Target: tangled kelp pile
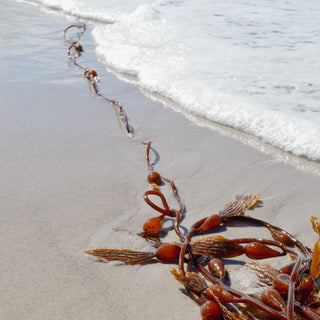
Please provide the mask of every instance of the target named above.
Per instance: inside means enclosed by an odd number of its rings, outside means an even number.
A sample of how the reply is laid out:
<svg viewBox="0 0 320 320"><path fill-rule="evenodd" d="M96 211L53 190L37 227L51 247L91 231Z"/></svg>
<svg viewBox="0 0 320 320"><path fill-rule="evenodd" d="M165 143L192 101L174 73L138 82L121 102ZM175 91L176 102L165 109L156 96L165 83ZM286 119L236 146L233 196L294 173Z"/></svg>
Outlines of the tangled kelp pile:
<svg viewBox="0 0 320 320"><path fill-rule="evenodd" d="M202 320L229 319L252 319L253 317L275 319L320 319L320 305L317 282L320 274L320 239L312 250L306 247L297 239L284 230L264 221L243 215L247 210L252 209L260 203L258 195L238 196L218 213L196 221L187 231L180 226L185 212L184 206L174 182L154 171L150 161L151 141L146 144L146 159L149 172L147 179L151 187L144 195L145 202L153 209L160 214L146 221L139 235L154 244L155 249L151 252L144 252L127 249L99 248L86 251L84 253L97 257L101 262L120 261L128 265L142 264L151 261L178 263L178 267L171 270L172 275L184 286L185 290L194 301L200 305ZM121 119L128 134L132 136L133 132L122 106L119 102L102 95L97 85L99 79L96 71L79 65L77 58L83 50L79 41L66 38L67 31L74 28L80 29L79 37L86 30L85 25L71 25L64 30L64 38L69 42L68 57L73 63L84 71L84 76L91 84L96 94L109 102L115 109L117 116ZM234 288L228 277L228 272L224 263L229 259L235 260L242 256L254 261L247 262L243 267L254 273L258 279L257 286L262 288L259 294L250 294L244 290ZM250 224L269 230L271 237L267 239L255 238L240 238L230 239L218 234L224 226L236 222L246 227ZM163 220L173 220L177 242L163 243ZM258 261L270 258L279 259L289 255L292 263L276 269L270 264ZM164 184L168 186L177 202L178 208L171 208L161 188ZM316 218L312 217L313 230L320 235L320 225Z"/></svg>
<svg viewBox="0 0 320 320"><path fill-rule="evenodd" d="M246 211L255 207L260 202L257 195L238 196L217 214L212 215L195 222L186 234L180 228L184 207L173 181L163 177L152 169L149 162L150 141L147 145L147 159L150 172L147 179L154 189L145 192L144 199L148 205L161 214L148 220L143 226L143 231L140 235L147 239L157 240L155 252L144 252L125 249L109 249L101 248L85 251L85 253L98 257L101 262L120 261L128 265L142 264L156 258L158 262L177 262L178 269L174 268L171 272L176 279L184 286L191 298L201 306L202 320L229 319L252 319L246 313L246 308L242 308L241 314L237 311L233 311L229 304L244 304L249 306L250 313L258 314L259 310L274 319L320 319L320 304L318 296L318 288L315 282L319 275L319 254L312 255L312 251L291 235L284 230L264 221L241 215ZM246 263L244 267L255 273L263 290L260 296L252 296L229 286L223 259L235 258L243 255L255 261ZM228 239L219 234L210 234L217 232L219 227L234 221L240 222L245 226L251 224L266 228L270 233L273 239L247 238ZM168 243L162 243L159 236L162 230L162 225L164 218L174 220L174 229L179 241ZM256 261L262 259L282 257L288 254L292 257L292 263L278 270L274 269L271 265ZM178 209L169 207L165 196L160 190L161 181L169 185L179 205ZM314 217L312 221L315 232L320 233L320 225ZM151 196L159 197L162 207L151 200ZM252 312L252 306L257 310Z"/></svg>

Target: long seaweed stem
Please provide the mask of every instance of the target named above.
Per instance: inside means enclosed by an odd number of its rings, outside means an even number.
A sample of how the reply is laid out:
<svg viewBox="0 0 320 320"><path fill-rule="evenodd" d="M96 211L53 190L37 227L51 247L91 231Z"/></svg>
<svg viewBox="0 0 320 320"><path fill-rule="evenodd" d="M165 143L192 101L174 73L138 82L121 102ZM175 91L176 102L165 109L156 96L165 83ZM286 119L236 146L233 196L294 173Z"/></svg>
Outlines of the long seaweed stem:
<svg viewBox="0 0 320 320"><path fill-rule="evenodd" d="M82 29L78 36L79 40L81 35L85 32L86 28L86 24L81 24L77 25L75 24L67 27L64 31L63 35L64 39L68 41L70 45L68 49L68 56L69 60L73 62L74 65L78 67L84 71L84 76L91 84L93 88L95 93L99 96L104 99L117 108L117 114L116 112L117 117L122 119L126 130L127 134L131 136L133 132L129 124L128 117L125 112L123 106L119 104L116 100L111 99L101 93L98 87L97 83L99 79L95 70L92 70L78 63L77 58L81 53L83 49L79 42L68 38L67 37L68 30L75 28ZM76 54L72 54L73 51Z"/></svg>
<svg viewBox="0 0 320 320"><path fill-rule="evenodd" d="M162 215L149 219L143 226L144 236L154 241L155 252L148 252L125 249L93 249L84 252L98 258L101 262L120 261L128 265L143 264L155 258L159 261L167 263L178 260L179 272L175 268L171 271L175 278L183 284L192 299L202 306L201 311L209 305L215 305L218 310L214 318L210 310L206 310L206 314L203 319L218 319L222 313L223 319L249 319L245 316L239 315L227 309L226 303L243 303L253 306L266 313L268 317L284 320L292 320L304 317L313 320L320 320L319 311L320 305L319 301L315 296L316 288L314 279L319 276L318 266L320 252L316 255L288 232L265 221L241 215L246 211L256 206L259 202L259 197L255 195L238 195L219 212L198 220L191 227L186 235L181 231L181 222L186 209L181 199L174 181L164 177L153 170L153 165L150 160L151 141L145 143L147 168L149 172L147 179L149 183L154 189L146 191L143 196L146 203ZM292 269L286 270L287 274L282 274L267 264L259 263L255 261L246 264L248 268L255 271L262 284L270 287L264 291L262 299L254 298L233 288L225 283L225 267L222 258L233 258L243 254L252 259L276 258L289 254L295 259ZM79 41L86 28L86 24L73 24L65 28L63 35L64 40L70 44L67 51L68 58L74 65L83 71L83 75L90 85L90 90L110 104L116 114L121 130L125 129L129 137L134 133L123 105L118 101L110 98L101 92L98 85L100 79L96 71L80 64L78 60L84 50ZM213 233L220 231L219 227L231 221L249 222L268 229L274 240L255 238L239 238L231 240L219 235L207 235L193 239L193 237L202 233ZM162 243L159 237L165 217L173 219L175 232L180 242ZM164 183L168 184L178 205L177 208L171 208L160 188ZM320 224L316 223L314 218L312 222L315 231L320 235ZM158 197L159 205L151 201L152 197Z"/></svg>

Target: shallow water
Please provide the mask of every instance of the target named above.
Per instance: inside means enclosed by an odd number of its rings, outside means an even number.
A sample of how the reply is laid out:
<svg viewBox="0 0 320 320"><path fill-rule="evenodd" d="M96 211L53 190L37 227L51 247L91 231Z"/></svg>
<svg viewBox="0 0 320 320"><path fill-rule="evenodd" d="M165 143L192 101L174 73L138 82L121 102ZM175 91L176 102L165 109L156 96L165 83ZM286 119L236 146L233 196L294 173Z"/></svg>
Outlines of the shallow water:
<svg viewBox="0 0 320 320"><path fill-rule="evenodd" d="M130 80L150 91L171 99L180 105L182 112L195 114L221 124L227 125L251 134L285 151L314 160L320 160L320 143L318 139L320 132L320 85L318 75L320 68L320 60L318 54L320 47L320 29L318 24L319 6L316 0L303 1L292 0L284 2L251 0L247 1L228 0L223 2L203 0L195 2L190 0L162 1L149 0L95 1L54 1L42 0L33 2L49 6L75 16L96 19L96 26L93 31L93 36L96 42L96 52L100 59L109 67L114 67L115 71L134 76ZM102 25L98 21L112 23Z"/></svg>

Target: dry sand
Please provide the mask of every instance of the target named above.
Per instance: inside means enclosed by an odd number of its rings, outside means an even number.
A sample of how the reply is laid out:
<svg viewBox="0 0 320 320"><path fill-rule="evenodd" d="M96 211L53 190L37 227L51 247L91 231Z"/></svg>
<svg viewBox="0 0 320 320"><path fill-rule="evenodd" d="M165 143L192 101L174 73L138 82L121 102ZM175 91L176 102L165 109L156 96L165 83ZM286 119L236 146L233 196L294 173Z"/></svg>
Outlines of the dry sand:
<svg viewBox="0 0 320 320"><path fill-rule="evenodd" d="M142 266L127 266L114 263L102 264L81 252L96 247L115 247L147 250L150 246L140 238L125 232L114 232L113 227L139 232L144 221L155 214L141 199L148 187L146 181L145 147L141 142L151 140L159 156L154 168L163 175L175 181L186 207L186 216L182 225L187 227L197 219L218 211L238 193L258 193L263 201L262 206L247 214L266 220L287 230L307 245L312 247L317 237L311 229L310 215L319 215L320 188L319 166L274 150L266 145L258 143L258 147L272 154L263 153L250 146L256 140L221 126L220 131L198 126L182 115L146 97L134 86L119 80L105 69L95 58L89 30L82 39L85 50L81 62L97 70L102 79L100 84L101 92L122 102L135 131L132 139L120 130L114 111L107 103L91 93L79 70L67 61L66 46L62 39L62 30L75 19L40 12L39 7L3 0L0 5L1 120L1 143L0 191L1 198L0 267L0 319L9 320L24 319L148 319L195 320L200 318L199 307L180 291L181 285L175 281L170 273L171 264L150 264ZM229 232L254 235L261 231L230 228ZM171 232L169 239L176 239Z"/></svg>

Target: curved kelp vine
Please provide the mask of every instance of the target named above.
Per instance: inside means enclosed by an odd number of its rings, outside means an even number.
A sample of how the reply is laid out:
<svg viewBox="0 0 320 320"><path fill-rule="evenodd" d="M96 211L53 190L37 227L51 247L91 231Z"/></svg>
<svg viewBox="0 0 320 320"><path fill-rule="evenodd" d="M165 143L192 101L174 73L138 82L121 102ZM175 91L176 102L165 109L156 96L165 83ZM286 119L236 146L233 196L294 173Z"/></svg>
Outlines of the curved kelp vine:
<svg viewBox="0 0 320 320"><path fill-rule="evenodd" d="M314 319L320 320L320 304L316 282L320 274L320 238L312 250L303 245L299 240L284 230L267 222L243 214L260 204L258 195L238 195L219 212L196 221L188 230L180 225L186 210L174 182L155 171L150 161L151 142L145 142L148 174L147 179L151 188L144 193L143 199L158 214L146 221L138 235L153 243L154 251L146 252L127 249L98 248L85 251L86 254L97 257L101 262L118 261L131 265L147 263L151 260L168 263L176 263L177 267L171 270L172 275L183 285L185 290L194 301L200 305L202 320L228 319L253 319L253 317L275 319ZM133 136L133 131L123 107L117 100L111 99L100 92L98 85L99 79L96 71L81 65L76 59L83 53L83 48L79 41L86 28L83 23L68 26L64 31L64 39L69 43L68 58L76 66L82 70L85 78L89 81L95 93L113 106L128 135ZM252 295L243 290L236 289L230 283L225 261L238 260L241 255L250 261L241 268L249 271L257 277L257 286L261 289L259 294ZM230 239L219 234L229 225L235 223L245 228L250 225L266 229L270 234L270 238L238 238ZM163 223L165 219L172 220L177 240L169 243L161 242L166 235L163 231ZM292 263L276 269L269 264L259 261L265 259L281 259L289 254ZM169 187L177 203L175 208L169 206L161 187L165 184ZM314 231L320 235L320 225L315 217L311 217ZM78 30L76 40L68 36L70 31Z"/></svg>

